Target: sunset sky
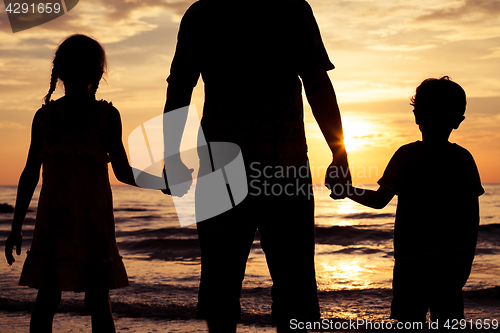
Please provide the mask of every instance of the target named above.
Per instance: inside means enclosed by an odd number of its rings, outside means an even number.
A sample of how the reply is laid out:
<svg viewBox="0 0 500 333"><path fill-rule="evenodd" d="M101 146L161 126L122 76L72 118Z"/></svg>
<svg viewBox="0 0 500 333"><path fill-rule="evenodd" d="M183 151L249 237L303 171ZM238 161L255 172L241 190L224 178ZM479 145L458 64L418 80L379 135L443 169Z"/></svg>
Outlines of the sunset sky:
<svg viewBox="0 0 500 333"><path fill-rule="evenodd" d="M420 139L420 133L414 121L409 100L418 84L426 78L448 75L465 89L468 99L465 123L449 139L468 149L475 157L483 183L500 182L500 19L500 0L348 0L310 0L329 55L336 68L329 72L341 109L348 152L355 183L373 183L377 181L395 150L403 144ZM12 34L4 5L0 6L0 185L16 185L25 162L29 145L31 121L49 87L51 61L57 45L70 34L81 33L93 36L104 45L108 55L109 71L106 81L101 83L96 97L112 101L122 114L125 147L129 133L142 123L162 113L165 100L166 79L174 52L180 17L194 1L154 0L81 0L77 6L65 15L41 26ZM321 180L321 172L330 161L330 154L306 101L305 118L310 160L316 183ZM192 101L201 112L203 105L203 83L200 79ZM64 91L59 87L53 98L61 97ZM251 74L241 67L241 78Z"/></svg>

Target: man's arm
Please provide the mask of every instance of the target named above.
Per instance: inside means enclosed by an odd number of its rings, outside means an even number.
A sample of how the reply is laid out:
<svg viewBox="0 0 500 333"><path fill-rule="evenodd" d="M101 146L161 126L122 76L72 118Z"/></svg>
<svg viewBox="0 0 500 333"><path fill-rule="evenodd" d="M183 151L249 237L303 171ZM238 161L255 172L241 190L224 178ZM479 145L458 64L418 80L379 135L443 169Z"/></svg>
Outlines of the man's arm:
<svg viewBox="0 0 500 333"><path fill-rule="evenodd" d="M384 186L380 186L377 191L352 187L351 184L348 184L347 196L354 201L363 205L366 206L377 209L382 209L391 201L395 194L394 192Z"/></svg>
<svg viewBox="0 0 500 333"><path fill-rule="evenodd" d="M164 121L164 161L168 160L172 164L164 169L164 173L165 181L167 181L166 168L171 172L175 169L175 175L171 175L171 179L180 179L188 181L191 177L192 169L188 169L182 162L180 158L180 146L187 119L188 112L176 114L175 121ZM189 107L194 88L192 85L174 82L169 84L167 88L166 99L164 110L164 114L185 107ZM189 186L185 189L178 189L178 193L173 194L177 196L182 196L188 192ZM167 190L162 190L163 193L172 195L170 188L165 189Z"/></svg>
<svg viewBox="0 0 500 333"><path fill-rule="evenodd" d="M166 113L184 107L189 107L194 87L190 85L179 83L172 83L167 86L166 101L164 111ZM177 155L180 151L180 145L182 138L182 136L186 122L188 113L186 112L183 118L176 119L176 123L165 123L165 128L164 132L165 138L164 140L165 144L165 152L169 155Z"/></svg>
<svg viewBox="0 0 500 333"><path fill-rule="evenodd" d="M306 95L314 116L333 154L338 153L336 152L343 147L343 132L340 111L338 106L335 92L327 73L323 71L317 73L302 76L302 79Z"/></svg>
<svg viewBox="0 0 500 333"><path fill-rule="evenodd" d="M324 70L313 74L302 75L302 79L306 95L314 116L333 155L333 161L329 168L325 177L325 184L332 190L336 184L345 185L351 178L348 166L347 155L343 141L343 132L340 112L337 101L335 92L328 75Z"/></svg>

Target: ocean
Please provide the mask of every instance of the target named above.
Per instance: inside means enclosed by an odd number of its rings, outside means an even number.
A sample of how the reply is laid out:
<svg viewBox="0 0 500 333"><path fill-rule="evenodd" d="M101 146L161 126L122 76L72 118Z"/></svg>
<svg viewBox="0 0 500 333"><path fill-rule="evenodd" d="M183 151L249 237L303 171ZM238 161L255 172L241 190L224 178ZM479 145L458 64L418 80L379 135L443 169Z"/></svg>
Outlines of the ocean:
<svg viewBox="0 0 500 333"><path fill-rule="evenodd" d="M158 191L122 186L112 186L113 191L117 242L129 276L130 287L110 291L117 331L138 332L204 332L204 322L194 320L200 271L200 255L195 225L180 227L172 198ZM338 201L330 199L327 190L320 186L315 186L316 242L316 270L322 318L340 322L351 320L388 321L390 312L393 254L392 237L397 198L382 210L372 210L347 199ZM486 192L480 199L481 220L478 243L472 273L464 290L466 318L475 321L500 319L500 184L483 184ZM13 266L8 266L5 259L0 261L0 332L26 332L29 324L29 316L36 297L36 290L18 286L20 271L31 242L40 187L38 187L32 201L23 229L24 240L22 254ZM271 332L270 304L271 281L257 234L248 262L241 300L242 310L242 322L238 332ZM90 320L83 303L83 294L65 292L55 320L55 332L90 332ZM13 213L0 214L0 247L4 247L10 228ZM15 204L16 186L0 186L0 203Z"/></svg>

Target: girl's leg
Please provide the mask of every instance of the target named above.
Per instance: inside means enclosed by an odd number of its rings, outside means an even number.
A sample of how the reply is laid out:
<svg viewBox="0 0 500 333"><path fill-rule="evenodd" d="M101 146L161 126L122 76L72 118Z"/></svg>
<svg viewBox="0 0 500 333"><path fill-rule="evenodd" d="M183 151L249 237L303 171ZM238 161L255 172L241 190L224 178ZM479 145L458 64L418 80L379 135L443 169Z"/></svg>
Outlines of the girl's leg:
<svg viewBox="0 0 500 333"><path fill-rule="evenodd" d="M54 287L54 288L39 289L34 309L31 317L30 326L30 333L52 333L52 321L60 301L61 297L61 292L59 289Z"/></svg>
<svg viewBox="0 0 500 333"><path fill-rule="evenodd" d="M110 298L109 294L109 290L90 290L85 293L85 304L91 315L92 329L92 333L114 333L115 329L114 322L112 314Z"/></svg>

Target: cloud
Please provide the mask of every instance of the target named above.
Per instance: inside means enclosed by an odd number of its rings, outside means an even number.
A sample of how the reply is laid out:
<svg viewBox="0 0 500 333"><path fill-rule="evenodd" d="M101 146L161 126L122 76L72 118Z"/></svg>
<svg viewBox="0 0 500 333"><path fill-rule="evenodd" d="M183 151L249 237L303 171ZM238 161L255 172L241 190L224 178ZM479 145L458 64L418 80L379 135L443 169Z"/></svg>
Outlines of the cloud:
<svg viewBox="0 0 500 333"><path fill-rule="evenodd" d="M377 51L414 52L417 57L431 45L438 47L451 42L471 40L487 40L500 36L500 0L465 0L443 1L428 0L412 1L389 0L367 1L330 1L310 0L311 4L325 39L325 43L333 49L338 48L339 42L345 40L350 42L354 51L368 48ZM415 44L419 47L407 47Z"/></svg>
<svg viewBox="0 0 500 333"><path fill-rule="evenodd" d="M169 10L171 12L181 16L194 1L192 0L150 0L146 1L136 0L108 0L104 2L100 0L92 0L88 3L101 4L106 8L106 17L113 21L121 20L132 17L135 12L152 8Z"/></svg>
<svg viewBox="0 0 500 333"><path fill-rule="evenodd" d="M427 14L421 15L416 20L428 21L426 20L453 20L465 18L468 20L478 21L485 17L493 17L500 14L500 0L467 0L458 7L444 8L434 10Z"/></svg>
<svg viewBox="0 0 500 333"><path fill-rule="evenodd" d="M367 47L367 48L375 50L385 51L400 52L408 52L425 50L434 48L437 46L433 44L413 44L415 45L409 44L389 45L385 45L381 44L379 45L372 45Z"/></svg>
<svg viewBox="0 0 500 333"><path fill-rule="evenodd" d="M477 58L481 60L488 59L500 58L500 47L497 47L490 50L492 51L490 54Z"/></svg>
<svg viewBox="0 0 500 333"><path fill-rule="evenodd" d="M45 40L45 47L52 49L65 37L71 33L80 32L98 37L100 42L107 43L115 43L157 28L158 24L151 23L151 18L165 16L167 20L177 20L194 1L190 0L186 1L158 0L141 1L133 0L89 0L80 2L76 7L65 15L61 17L42 25L19 33L13 34L8 24L8 18L6 12L0 12L0 30L1 50L15 50L22 51L33 50L39 47L36 41Z"/></svg>
<svg viewBox="0 0 500 333"><path fill-rule="evenodd" d="M27 127L23 125L15 122L5 121L0 121L0 128L5 129L23 129Z"/></svg>

